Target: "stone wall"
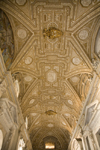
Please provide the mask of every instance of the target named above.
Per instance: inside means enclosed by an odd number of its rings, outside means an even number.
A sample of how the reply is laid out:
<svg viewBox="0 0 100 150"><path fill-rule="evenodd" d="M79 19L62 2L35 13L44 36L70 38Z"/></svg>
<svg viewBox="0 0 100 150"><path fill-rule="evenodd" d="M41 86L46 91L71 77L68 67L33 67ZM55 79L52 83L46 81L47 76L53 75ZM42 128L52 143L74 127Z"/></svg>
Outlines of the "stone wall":
<svg viewBox="0 0 100 150"><path fill-rule="evenodd" d="M98 66L94 73L94 77L92 81L90 89L83 107L83 109L82 111L76 127L71 138L71 141L69 145L69 150L99 150L100 148L100 82L99 75L100 67L98 64Z"/></svg>

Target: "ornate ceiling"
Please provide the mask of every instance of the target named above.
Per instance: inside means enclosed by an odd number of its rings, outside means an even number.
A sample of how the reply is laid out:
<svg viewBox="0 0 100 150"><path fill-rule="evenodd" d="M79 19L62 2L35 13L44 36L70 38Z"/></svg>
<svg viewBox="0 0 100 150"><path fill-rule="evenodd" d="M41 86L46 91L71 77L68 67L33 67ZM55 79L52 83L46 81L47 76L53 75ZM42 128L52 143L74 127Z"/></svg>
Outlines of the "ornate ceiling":
<svg viewBox="0 0 100 150"><path fill-rule="evenodd" d="M5 0L0 2L0 8L5 12L8 17L12 27L14 38L14 44L15 48L13 62L10 68L13 75L19 82L20 88L19 101L22 111L24 118L28 117L28 129L31 141L35 150L40 149L44 149L45 142L50 142L56 144L56 149L61 150L61 149L66 150L74 130L81 111L84 102L87 95L93 74L94 67L91 62L93 60L97 60L99 59L94 50L96 34L98 30L99 26L97 26L100 16L100 1L96 0L38 0Z"/></svg>

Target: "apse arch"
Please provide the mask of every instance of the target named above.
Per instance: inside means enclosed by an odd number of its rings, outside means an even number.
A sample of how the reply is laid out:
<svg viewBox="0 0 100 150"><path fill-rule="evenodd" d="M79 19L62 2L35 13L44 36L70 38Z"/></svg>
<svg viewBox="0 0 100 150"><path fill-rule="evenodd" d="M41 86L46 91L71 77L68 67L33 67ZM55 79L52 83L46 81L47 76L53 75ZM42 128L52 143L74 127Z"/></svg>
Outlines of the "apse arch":
<svg viewBox="0 0 100 150"><path fill-rule="evenodd" d="M0 47L1 51L5 64L5 65L7 69L8 70L9 70L11 65L13 61L14 55L14 39L13 32L10 21L9 20L9 19L6 14L1 8L0 10Z"/></svg>
<svg viewBox="0 0 100 150"><path fill-rule="evenodd" d="M33 148L35 148L35 145L38 145L37 149L35 150L40 149L41 146L41 149L44 149L45 144L44 146L43 142L44 144L43 139L46 139L47 137L51 137L51 139L54 139L52 137L56 138L57 140L60 144L61 149L58 150L60 150L64 148L65 146L67 149L68 143L67 139L68 137L67 135L67 138L64 138L63 134L64 135L64 133L62 133L60 129L59 130L54 128L55 129L47 129L44 125L44 129L42 126L41 129L39 129L36 133L35 131L35 136L33 137L32 135L33 139L32 140ZM50 141L52 142L54 140ZM39 125L38 127L40 127Z"/></svg>

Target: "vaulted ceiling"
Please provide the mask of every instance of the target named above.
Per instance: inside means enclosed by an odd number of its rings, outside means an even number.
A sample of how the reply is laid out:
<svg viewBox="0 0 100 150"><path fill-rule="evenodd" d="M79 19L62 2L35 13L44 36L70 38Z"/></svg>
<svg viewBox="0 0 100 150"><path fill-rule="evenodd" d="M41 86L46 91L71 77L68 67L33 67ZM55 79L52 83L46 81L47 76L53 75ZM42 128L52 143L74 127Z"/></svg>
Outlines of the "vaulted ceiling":
<svg viewBox="0 0 100 150"><path fill-rule="evenodd" d="M97 54L94 49L96 35L99 28L98 24L100 17L100 1L96 0L29 0L4 0L0 2L0 8L5 12L9 19L13 31L14 41L14 49L13 62L10 68L10 70L14 77L19 81L20 89L20 93L18 98L22 111L24 118L28 117L28 130L33 147L35 150L40 149L44 149L44 143L49 142L56 144L56 149L61 150L61 149L66 150L78 120L84 102L88 92L91 81L93 76L93 72L94 68L92 64L92 60L97 60L100 58L95 54Z"/></svg>

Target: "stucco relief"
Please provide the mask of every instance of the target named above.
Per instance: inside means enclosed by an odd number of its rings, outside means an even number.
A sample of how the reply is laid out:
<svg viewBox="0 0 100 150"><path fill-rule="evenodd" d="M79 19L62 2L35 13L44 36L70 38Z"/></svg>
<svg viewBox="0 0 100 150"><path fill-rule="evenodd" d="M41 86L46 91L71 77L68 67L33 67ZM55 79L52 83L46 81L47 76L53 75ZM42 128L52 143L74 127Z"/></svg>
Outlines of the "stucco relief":
<svg viewBox="0 0 100 150"><path fill-rule="evenodd" d="M81 61L78 57L74 57L72 60L72 61L74 65L78 65L82 62Z"/></svg>
<svg viewBox="0 0 100 150"><path fill-rule="evenodd" d="M36 141L41 141L38 133L33 126L42 128L41 135L45 135L42 133L44 132L43 127L48 130L46 132L50 130L56 129L58 125L58 130L51 133L58 136L63 142L70 139L70 135L72 134L72 130L75 126L73 117L78 118L81 106L81 100L79 91L78 87L81 87L80 80L80 71L83 75L83 72L90 72L90 65L86 55L82 50L81 44L77 42L73 35L73 31L80 34L77 35L81 42L84 42L90 34L89 35L88 30L78 30L79 23L75 22L74 9L77 1L66 3L59 1L56 6L55 2L51 0L51 3L45 1L31 1L32 6L29 14L31 14L28 21L28 25L25 24L26 28L20 26L17 29L17 37L19 41L25 41L21 49L21 56L13 69L15 72L17 69L21 72L27 72L27 74L22 73L22 78L20 79L25 85L22 89L26 89L23 93L21 106L23 110L23 114L29 117L29 132L32 138L31 139L33 143L34 147L35 147ZM20 1L16 0L18 5L15 6L22 8L18 6L19 4L23 8L27 6L23 4L26 1ZM32 37L26 40L27 34L28 32L27 27L32 33ZM58 113L55 115L46 115L45 111L51 114L51 111ZM65 120L61 123L60 115L66 117L66 122ZM74 20L75 25L72 28L71 21ZM45 32L45 39L43 33L43 29L47 29ZM61 31L57 36L58 30L55 29L59 29ZM61 149L66 150L67 146ZM62 129L62 126L64 130L60 131L59 129ZM49 124L47 121L49 116ZM33 78L36 78L33 83ZM65 132L67 127L68 132ZM33 135L36 133L37 137ZM73 82L69 82L69 78L71 81ZM83 29L88 29L84 27ZM61 35L62 31L64 33ZM79 27L80 29L83 27ZM83 63L85 64L83 67ZM28 88L26 88L28 84ZM47 135L47 133L44 134Z"/></svg>
<svg viewBox="0 0 100 150"><path fill-rule="evenodd" d="M81 0L81 2L82 6L87 7L91 4L92 1L90 0Z"/></svg>
<svg viewBox="0 0 100 150"><path fill-rule="evenodd" d="M70 105L74 105L73 104L72 100L68 100L68 102Z"/></svg>
<svg viewBox="0 0 100 150"><path fill-rule="evenodd" d="M16 3L21 6L25 4L27 0L16 0Z"/></svg>
<svg viewBox="0 0 100 150"><path fill-rule="evenodd" d="M28 82L32 81L32 77L31 76L27 76L23 79Z"/></svg>
<svg viewBox="0 0 100 150"><path fill-rule="evenodd" d="M25 64L29 65L30 64L32 63L32 58L28 56L25 60Z"/></svg>
<svg viewBox="0 0 100 150"><path fill-rule="evenodd" d="M19 38L24 39L26 38L27 34L27 32L23 29L18 29L17 34Z"/></svg>
<svg viewBox="0 0 100 150"><path fill-rule="evenodd" d="M84 29L79 32L79 37L81 40L85 40L88 36L88 31Z"/></svg>
<svg viewBox="0 0 100 150"><path fill-rule="evenodd" d="M74 83L76 83L80 80L78 76L75 76L71 78L71 81Z"/></svg>
<svg viewBox="0 0 100 150"><path fill-rule="evenodd" d="M36 113L31 113L32 116L36 116L38 114Z"/></svg>
<svg viewBox="0 0 100 150"><path fill-rule="evenodd" d="M49 72L48 70L46 77L47 75L47 81L51 82L52 83L57 80L57 75L55 71L51 70Z"/></svg>
<svg viewBox="0 0 100 150"><path fill-rule="evenodd" d="M33 104L35 101L35 99L31 99L29 103L29 104Z"/></svg>
<svg viewBox="0 0 100 150"><path fill-rule="evenodd" d="M51 128L54 126L54 125L50 123L51 124L46 125Z"/></svg>
<svg viewBox="0 0 100 150"><path fill-rule="evenodd" d="M64 12L67 18L67 14L66 12L68 11L65 11L70 9L67 6L66 8L64 7L66 9L62 9L62 11L57 10L57 12L53 7L52 11L50 7L49 12L43 7L43 3L41 3L41 6L37 7L35 5L33 6L38 13L38 15L41 21L40 22L40 23L38 21L38 25L40 24L41 26L41 30L40 28L42 36L40 40L41 48L41 50L39 50L39 54L42 54L48 52L46 53L50 52L48 53L59 51L57 52L65 54L65 46L63 44L65 43L63 31L64 18L63 14ZM35 12L33 16L34 18L36 17L36 13ZM40 13L41 11L42 15L41 17ZM61 48L62 50L64 52L61 52ZM56 48L56 49L54 48L55 46ZM53 16L54 13L54 18Z"/></svg>
<svg viewBox="0 0 100 150"><path fill-rule="evenodd" d="M73 142L71 150L81 150L81 146L80 145L76 139L74 139Z"/></svg>
<svg viewBox="0 0 100 150"><path fill-rule="evenodd" d="M99 61L94 58L92 58L92 64L94 69L96 70L98 66L100 63Z"/></svg>
<svg viewBox="0 0 100 150"><path fill-rule="evenodd" d="M71 115L67 113L66 114L65 112L65 116L68 117Z"/></svg>

